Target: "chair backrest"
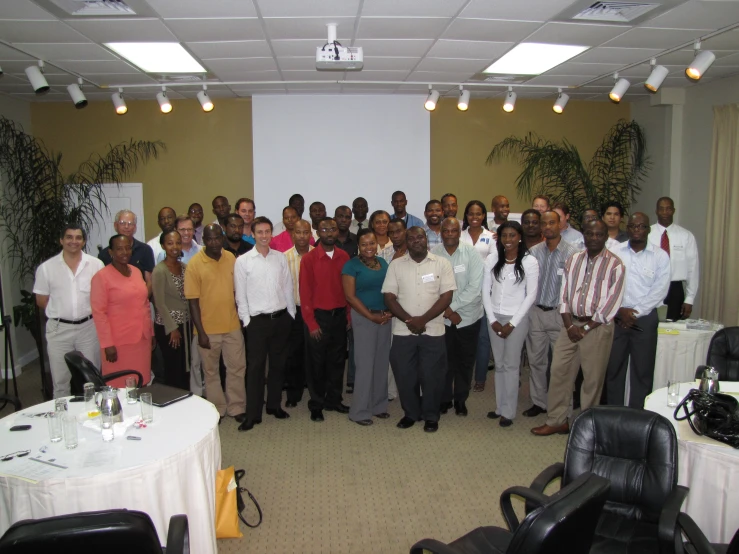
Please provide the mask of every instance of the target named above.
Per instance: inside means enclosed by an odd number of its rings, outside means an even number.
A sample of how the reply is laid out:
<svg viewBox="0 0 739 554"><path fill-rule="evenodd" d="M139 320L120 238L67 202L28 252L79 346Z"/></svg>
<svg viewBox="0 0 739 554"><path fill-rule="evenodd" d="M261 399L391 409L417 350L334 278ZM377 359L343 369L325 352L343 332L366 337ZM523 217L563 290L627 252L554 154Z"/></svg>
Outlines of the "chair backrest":
<svg viewBox="0 0 739 554"><path fill-rule="evenodd" d="M12 395L0 394L0 402L3 408L7 402L11 403L14 407L14 411L20 411L22 407L21 402L19 398Z"/></svg>
<svg viewBox="0 0 739 554"><path fill-rule="evenodd" d="M92 362L88 359L79 351L71 351L64 355L65 362L71 374L71 388L74 395L81 395L83 392L84 383L91 382L95 384L95 389L98 390L105 385L97 369Z"/></svg>
<svg viewBox="0 0 739 554"><path fill-rule="evenodd" d="M610 480L611 486L605 510L618 513L624 517L652 522L657 522L663 506L668 496L677 484L678 470L678 450L676 433L670 421L655 412L625 407L609 406L600 406L583 411L574 421L569 436L565 454L563 485L570 483L583 473L591 472Z"/></svg>
<svg viewBox="0 0 739 554"><path fill-rule="evenodd" d="M0 539L0 554L26 554L38 552L66 552L84 554L132 554L162 554L162 549L154 526L147 513L124 510L108 510L106 511L77 513L35 520L23 520L12 525Z"/></svg>
<svg viewBox="0 0 739 554"><path fill-rule="evenodd" d="M548 503L529 513L516 530L505 554L527 554L534 552L541 554L586 554L590 551L596 527L604 506L610 486L608 479L592 474L583 474L551 496Z"/></svg>
<svg viewBox="0 0 739 554"><path fill-rule="evenodd" d="M727 327L716 332L712 338L709 347L706 364L713 367L719 372L719 380L732 381L739 381L739 327Z"/></svg>

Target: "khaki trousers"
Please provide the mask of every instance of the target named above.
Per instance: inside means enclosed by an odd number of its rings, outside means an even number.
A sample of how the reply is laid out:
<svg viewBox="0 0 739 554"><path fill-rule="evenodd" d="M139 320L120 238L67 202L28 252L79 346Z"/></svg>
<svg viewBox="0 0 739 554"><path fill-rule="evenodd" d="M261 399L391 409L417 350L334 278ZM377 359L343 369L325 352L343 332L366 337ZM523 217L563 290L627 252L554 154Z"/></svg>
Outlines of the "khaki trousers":
<svg viewBox="0 0 739 554"><path fill-rule="evenodd" d="M245 413L246 409L245 375L246 369L245 346L242 332L240 328L225 334L208 334L211 349L203 349L198 347L202 361L207 399L215 405L220 415L236 416ZM219 360L222 351L226 369L225 394L221 385L219 373Z"/></svg>
<svg viewBox="0 0 739 554"><path fill-rule="evenodd" d="M534 305L528 313L529 329L526 339L526 347L530 371L530 397L534 405L546 410L548 406L547 399L547 371L549 367L549 356L550 348L553 350L562 330L562 320L558 309L546 311L542 310Z"/></svg>
<svg viewBox="0 0 739 554"><path fill-rule="evenodd" d="M574 385L579 367L582 367L584 378L581 391L581 407L582 411L599 404L613 340L614 323L601 325L587 333L583 339L575 343L571 342L565 328L562 329L554 347L548 396L548 413L547 426L562 426L567 420ZM582 327L586 323L573 320L575 326Z"/></svg>

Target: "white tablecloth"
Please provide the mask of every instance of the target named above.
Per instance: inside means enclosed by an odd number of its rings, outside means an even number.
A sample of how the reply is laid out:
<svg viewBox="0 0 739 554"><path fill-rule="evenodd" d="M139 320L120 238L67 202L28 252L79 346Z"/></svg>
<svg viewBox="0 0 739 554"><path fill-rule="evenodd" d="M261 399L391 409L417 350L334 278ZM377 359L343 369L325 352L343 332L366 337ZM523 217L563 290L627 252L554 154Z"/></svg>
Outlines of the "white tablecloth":
<svg viewBox="0 0 739 554"><path fill-rule="evenodd" d="M697 366L705 364L710 342L715 330L707 331L689 330L684 328L684 323L660 323L660 329L677 328L678 334L659 334L657 348L653 385L653 390L667 386L667 380L694 381Z"/></svg>
<svg viewBox="0 0 739 554"><path fill-rule="evenodd" d="M691 488L682 510L692 517L711 542L728 544L739 526L739 451L717 442L715 446L686 441L678 429L678 422L673 419L674 408L666 406L667 396L666 387L653 392L645 401L645 408L663 415L673 423L678 434L679 484ZM696 388L696 382L681 383L680 398L684 397L691 388ZM738 384L722 382L721 386L726 392L739 391Z"/></svg>
<svg viewBox="0 0 739 554"><path fill-rule="evenodd" d="M100 433L78 424L79 447L68 451L62 442L50 443L47 420L43 418L29 418L22 415L53 410L53 401L31 407L0 420L0 455L31 448L31 456L37 455L41 446L47 446L47 455L54 455L60 464L69 466L58 475L35 483L0 474L0 536L13 522L79 512L121 508L143 511L151 517L162 545L166 545L167 532L170 516L177 514L188 514L192 553L216 553L215 522L215 477L222 461L218 428L219 414L211 403L195 396L163 408L154 408L154 421L144 429L130 429L128 434L141 436L143 440L133 441L118 437L110 442L103 442ZM105 465L89 467L91 454L101 454L109 460ZM127 405L123 399L124 418L139 414L139 404ZM84 403L69 403L70 414L84 413ZM32 424L31 431L10 432L9 427L19 424Z"/></svg>

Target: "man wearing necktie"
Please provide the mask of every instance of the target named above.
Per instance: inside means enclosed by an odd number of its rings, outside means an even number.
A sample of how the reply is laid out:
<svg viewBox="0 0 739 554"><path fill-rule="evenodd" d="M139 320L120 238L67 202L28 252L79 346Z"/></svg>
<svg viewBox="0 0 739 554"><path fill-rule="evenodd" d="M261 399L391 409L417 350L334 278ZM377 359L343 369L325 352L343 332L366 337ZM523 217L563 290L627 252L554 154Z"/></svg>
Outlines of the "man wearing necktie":
<svg viewBox="0 0 739 554"><path fill-rule="evenodd" d="M357 197L352 204L352 212L354 216L351 222L349 229L350 232L356 235L359 230L368 227L367 215L368 211L368 201L362 197Z"/></svg>

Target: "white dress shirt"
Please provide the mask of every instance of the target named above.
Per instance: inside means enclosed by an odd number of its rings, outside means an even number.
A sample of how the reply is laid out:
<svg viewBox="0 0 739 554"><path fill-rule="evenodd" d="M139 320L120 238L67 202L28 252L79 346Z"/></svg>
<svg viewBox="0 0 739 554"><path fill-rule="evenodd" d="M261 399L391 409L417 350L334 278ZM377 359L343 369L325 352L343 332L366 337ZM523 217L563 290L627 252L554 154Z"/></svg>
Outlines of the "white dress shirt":
<svg viewBox="0 0 739 554"><path fill-rule="evenodd" d="M492 253L497 251L493 232L483 227L482 232L475 244L468 231L468 229L463 230L460 236L460 242L474 246L476 250L480 255L483 261Z"/></svg>
<svg viewBox="0 0 739 554"><path fill-rule="evenodd" d="M699 255L696 241L692 233L686 229L674 223L666 228L657 223L651 226L651 231L648 237L650 242L660 248L662 234L667 231L670 247L671 281L685 281L685 299L684 303L693 305L697 294L699 283Z"/></svg>
<svg viewBox="0 0 739 554"><path fill-rule="evenodd" d="M161 233L160 233L146 243L149 245L152 250L154 256L155 264L164 259L166 255L160 243L160 239Z"/></svg>
<svg viewBox="0 0 739 554"><path fill-rule="evenodd" d="M356 234L359 230L359 222L355 219L357 218L353 218L351 223L350 226L349 231L354 234ZM366 218L365 219L362 223L362 228L364 229L369 228L369 220L370 219Z"/></svg>
<svg viewBox="0 0 739 554"><path fill-rule="evenodd" d="M105 266L99 259L83 252L81 260L74 275L64 260L62 252L42 263L37 269L33 293L50 297L45 312L48 318L63 319L74 321L90 316L92 312L90 302L91 278Z"/></svg>
<svg viewBox="0 0 739 554"><path fill-rule="evenodd" d="M537 298L539 267L537 259L528 254L523 257L522 264L525 275L523 280L517 283L513 264L505 264L501 270L499 282L494 276L493 269L498 260L497 249L485 259L482 295L483 305L490 325L496 321L495 313L512 316L510 323L515 327L527 316L529 310Z"/></svg>
<svg viewBox="0 0 739 554"><path fill-rule="evenodd" d="M239 315L244 327L248 326L251 317L261 314L269 314L286 308L293 319L296 312L293 289L293 284L285 255L280 252L270 249L266 257L261 254L255 248L237 258L234 270L235 297Z"/></svg>
<svg viewBox="0 0 739 554"><path fill-rule="evenodd" d="M563 239L572 244L580 251L585 249L584 240L582 233L575 229L569 224L568 227L560 233Z"/></svg>
<svg viewBox="0 0 739 554"><path fill-rule="evenodd" d="M662 304L668 292L670 281L670 263L669 256L658 246L648 243L642 251L635 252L628 241L620 244L611 251L619 257L626 268L625 287L621 307L635 309L639 318L647 315L658 306Z"/></svg>

